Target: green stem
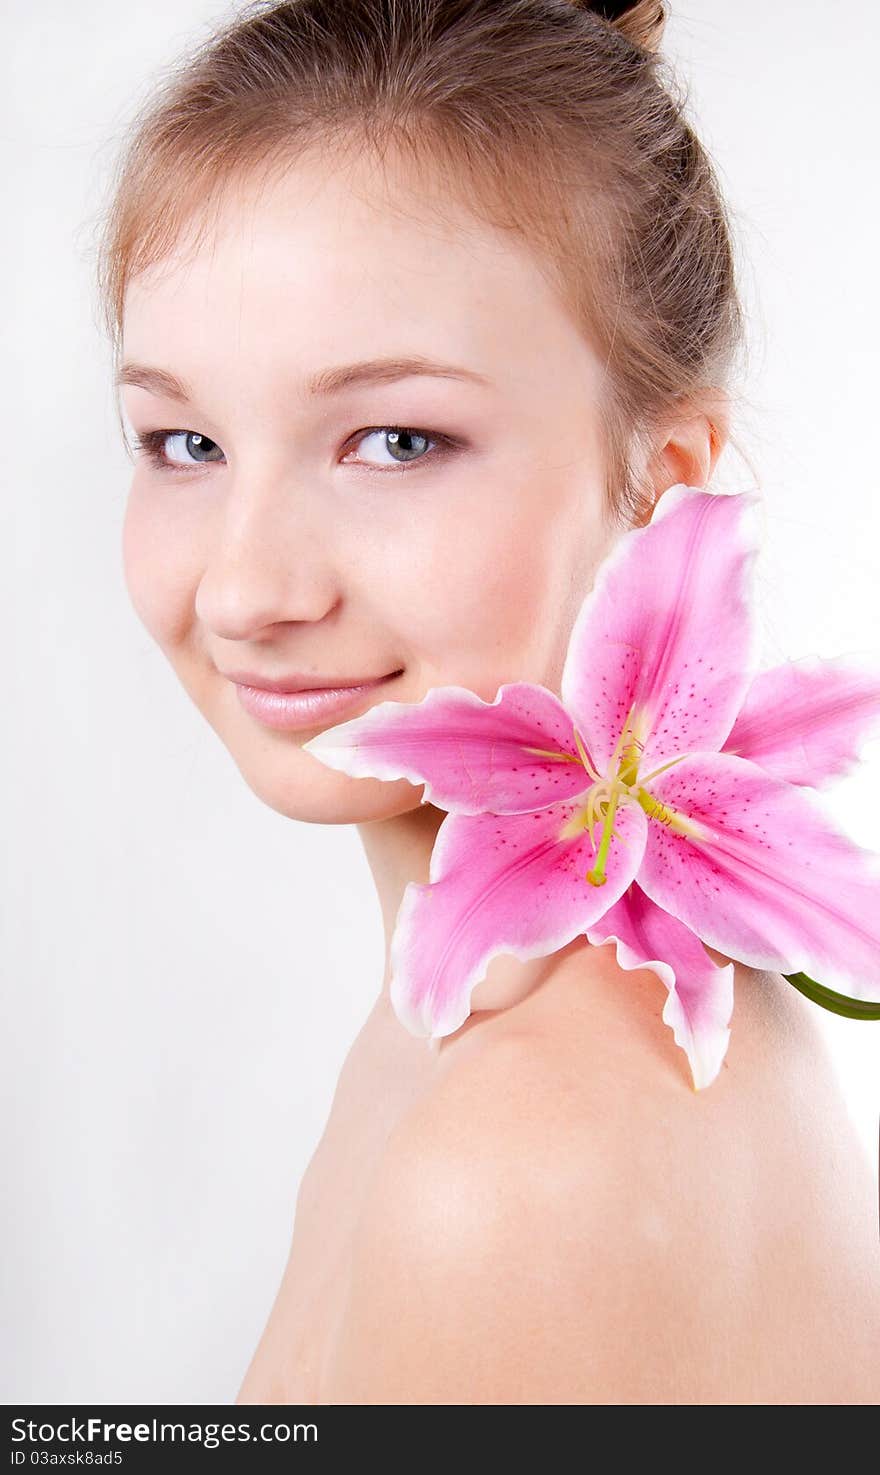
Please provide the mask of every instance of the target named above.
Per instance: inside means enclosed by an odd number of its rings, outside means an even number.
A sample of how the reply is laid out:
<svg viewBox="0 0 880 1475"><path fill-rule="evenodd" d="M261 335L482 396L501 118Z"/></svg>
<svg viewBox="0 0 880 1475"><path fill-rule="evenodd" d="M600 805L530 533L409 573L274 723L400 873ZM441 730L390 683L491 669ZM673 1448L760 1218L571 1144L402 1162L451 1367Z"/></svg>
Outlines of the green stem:
<svg viewBox="0 0 880 1475"><path fill-rule="evenodd" d="M782 976L807 997L824 1008L839 1015L855 1019L876 1020L880 1019L880 1001L872 1001L857 999L838 993L818 983L802 972Z"/></svg>

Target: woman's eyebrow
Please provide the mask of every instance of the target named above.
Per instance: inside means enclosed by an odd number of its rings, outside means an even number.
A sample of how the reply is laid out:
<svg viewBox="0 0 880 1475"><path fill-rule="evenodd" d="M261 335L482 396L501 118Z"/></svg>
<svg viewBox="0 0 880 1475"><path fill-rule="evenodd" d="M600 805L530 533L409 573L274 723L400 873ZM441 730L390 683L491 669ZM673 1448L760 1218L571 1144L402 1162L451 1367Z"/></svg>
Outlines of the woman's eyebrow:
<svg viewBox="0 0 880 1475"><path fill-rule="evenodd" d="M356 385L394 382L407 377L428 376L459 379L487 386L492 382L485 376L467 368L420 357L391 356L337 366L316 372L305 382L305 394L310 397L330 395ZM116 385L135 385L152 393L187 403L192 401L191 391L184 381L167 371L153 366L130 362L123 365L116 376Z"/></svg>

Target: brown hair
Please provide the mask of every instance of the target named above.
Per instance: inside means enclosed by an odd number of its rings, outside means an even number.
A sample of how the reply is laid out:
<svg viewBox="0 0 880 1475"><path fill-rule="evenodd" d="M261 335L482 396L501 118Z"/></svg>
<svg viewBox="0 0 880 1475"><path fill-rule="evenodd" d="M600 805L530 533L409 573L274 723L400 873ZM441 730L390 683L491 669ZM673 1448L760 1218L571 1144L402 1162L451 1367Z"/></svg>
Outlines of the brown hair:
<svg viewBox="0 0 880 1475"><path fill-rule="evenodd" d="M252 4L173 65L133 121L101 226L97 280L106 324L118 352L126 287L131 278L167 255L191 228L200 240L225 186L286 164L311 145L385 155L390 145L419 181L439 183L438 196L461 200L478 218L526 239L605 364L605 395L600 409L605 433L607 509L623 522L641 523L650 516L654 493L633 451L650 456L663 423L690 405L712 417L728 395L735 357L744 340L744 315L737 295L729 222L712 163L684 115L685 102L658 51L666 17L662 0L587 4L563 0L289 0Z"/></svg>

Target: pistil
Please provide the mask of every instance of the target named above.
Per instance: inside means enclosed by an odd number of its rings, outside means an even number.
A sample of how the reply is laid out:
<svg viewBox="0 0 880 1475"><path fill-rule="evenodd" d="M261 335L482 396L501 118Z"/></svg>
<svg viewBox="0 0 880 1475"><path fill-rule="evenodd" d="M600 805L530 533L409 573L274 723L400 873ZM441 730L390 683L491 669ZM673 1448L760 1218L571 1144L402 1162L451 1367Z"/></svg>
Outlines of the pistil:
<svg viewBox="0 0 880 1475"><path fill-rule="evenodd" d="M643 785L680 761L687 755L679 755L644 776L642 783L638 783L638 771L643 745L636 737L631 724L635 702L628 713L608 766L609 777L604 778L595 770L577 728L573 733L580 758L567 753L529 747L524 751L559 761L580 762L593 780L582 804L561 829L559 841L571 839L587 829L593 847L592 833L597 816L602 815L602 832L592 867L585 875L585 880L595 886L604 885L607 879L605 868L612 839L625 840L614 828L614 817L622 794L638 802L649 817L682 834L696 836L699 832L696 826L652 796Z"/></svg>
<svg viewBox="0 0 880 1475"><path fill-rule="evenodd" d="M613 831L613 820L617 805L620 789L618 784L614 783L611 787L611 792L604 812L603 831L594 865L586 874L585 879L594 886L604 885L607 878L605 874L605 866Z"/></svg>

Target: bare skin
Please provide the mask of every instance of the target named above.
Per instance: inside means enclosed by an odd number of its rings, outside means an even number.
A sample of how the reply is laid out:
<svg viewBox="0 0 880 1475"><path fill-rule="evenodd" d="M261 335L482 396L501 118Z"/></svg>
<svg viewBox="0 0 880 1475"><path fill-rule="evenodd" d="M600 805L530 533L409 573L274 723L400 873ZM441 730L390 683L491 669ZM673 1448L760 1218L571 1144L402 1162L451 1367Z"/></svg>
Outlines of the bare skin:
<svg viewBox="0 0 880 1475"><path fill-rule="evenodd" d="M125 410L138 435L158 437L174 469L139 458L125 515L124 570L135 609L254 793L279 813L309 824L357 824L383 916L387 964L379 998L344 1065L325 1132L300 1186L290 1258L267 1328L239 1392L239 1402L561 1401L874 1401L879 1393L877 1223L872 1183L805 1001L778 978L739 969L730 1049L719 1080L695 1096L684 1057L660 1017L666 991L653 973L619 970L610 947L591 950L582 939L546 960L497 956L473 993L471 1017L435 1050L407 1034L390 1009L388 954L405 884L425 879L442 812L422 803L419 785L341 775L301 749L318 728L271 730L243 709L230 673L241 667L270 679L301 673L317 686L393 675L382 697L417 703L433 685L462 685L491 702L503 681L533 681L557 692L573 620L618 532L606 515L600 409L606 364L558 298L527 246L487 228L453 200L420 195L424 182L358 166L337 172L305 158L266 190L229 194L212 237L136 277L125 298ZM438 1183L470 1171L460 1143L477 1141L500 1195L535 1190L504 1222L509 1237L496 1245L493 1217L461 1178L440 1204L445 1224L411 1295L406 1289L408 1223L426 1207L413 1188L412 1165L427 1161ZM662 427L646 469L657 496L673 483L707 486L726 436L725 406L700 403ZM538 1230L564 1229L567 1214L594 1203L602 1182L601 1218L547 1264L524 1232L532 1195L547 1209ZM378 375L315 393L315 375L382 358ZM528 1324L536 1275L559 1299L541 1312L551 1351L536 1344ZM476 1257L450 1262L449 1244L487 1252L486 1273L461 1293ZM388 426L417 431L405 468L389 446ZM663 1303L654 1296L659 1243L664 1273L681 1292ZM465 1320L426 1340L422 1327L461 1308ZM645 1351L661 1335L673 1340L659 1366ZM447 373L414 374L411 360L444 363ZM553 1203L554 1173L574 1194L562 1207ZM482 1335L467 1322L469 1296L480 1303ZM579 1338L600 1337L584 1372ZM564 1318L587 1295L591 1322ZM616 1246L623 1258L588 1278ZM551 1348L566 1346L565 1377Z"/></svg>
<svg viewBox="0 0 880 1475"><path fill-rule="evenodd" d="M693 1093L684 1060L670 1059L668 1031L660 1017L665 991L653 972L620 970L612 947L592 948L582 939L555 955L526 999L501 1011L476 1013L434 1054L402 1031L382 995L347 1057L323 1137L302 1182L288 1263L266 1328L238 1395L237 1403L440 1402L874 1403L880 1399L880 1251L875 1190L810 1006L780 976L737 967L733 1038L720 1076L706 1092ZM522 1100L499 1107L491 1057L501 1041L515 1039L540 1059L538 1133L564 1122L590 1135L590 1150L644 1189L638 1196L664 1226L668 1256L679 1257L689 1292L677 1315L694 1318L688 1350L654 1368L645 1350L664 1337L667 1308L653 1299L649 1280L625 1339L626 1353L605 1358L602 1383L548 1367L537 1361L530 1380L481 1388L471 1373L466 1387L439 1387L435 1358L423 1386L411 1361L393 1376L395 1320L388 1318L383 1341L364 1347L350 1327L351 1270L369 1215L394 1215L393 1142L403 1130L416 1150L435 1141L439 1114L451 1145L479 1119L482 1150L504 1152L510 1141L504 1126L522 1115ZM608 1208L608 1235L625 1243L632 1213L631 1190L624 1186ZM494 1269L515 1298L522 1283L521 1250L514 1241ZM522 1348L491 1340L491 1376L521 1360ZM531 1173L541 1165L521 1125L519 1136ZM694 1257L694 1215L706 1256ZM510 1155L510 1176L522 1173L522 1153ZM700 1297L709 1294L713 1310L700 1317ZM523 1080L511 1080L508 1091L527 1095ZM379 1358L395 1386L382 1386ZM572 1283L585 1272L572 1256ZM712 1190L698 1203L703 1179ZM592 1189L585 1169L583 1195Z"/></svg>

